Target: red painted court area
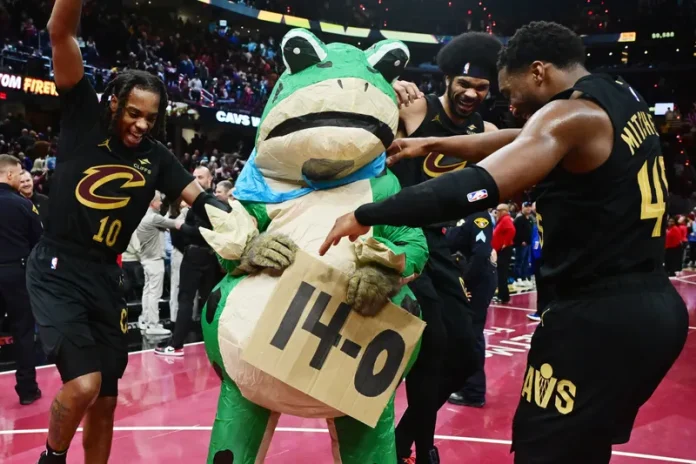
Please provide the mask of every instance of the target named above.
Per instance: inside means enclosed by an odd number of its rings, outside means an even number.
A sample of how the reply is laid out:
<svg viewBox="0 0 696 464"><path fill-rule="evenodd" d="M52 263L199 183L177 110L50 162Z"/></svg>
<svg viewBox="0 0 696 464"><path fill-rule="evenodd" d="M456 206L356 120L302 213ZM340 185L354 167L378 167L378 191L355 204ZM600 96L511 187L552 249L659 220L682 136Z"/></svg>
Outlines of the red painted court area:
<svg viewBox="0 0 696 464"><path fill-rule="evenodd" d="M205 463L210 432L216 408L219 380L209 365L202 344L186 347L186 357L178 359L158 358L150 351L131 354L128 368L121 384L111 462L135 464ZM524 316L535 306L535 293L513 296L510 307L494 306L489 313L487 338L490 355L486 362L488 382L487 405L481 410L447 405L440 411L437 443L443 464L468 463L493 464L511 463L510 446L511 422L520 394L529 340L536 326ZM641 409L630 443L616 448L612 462L616 464L650 462L696 463L696 310L696 274L672 281L689 305L691 329L687 344L680 358L649 402ZM9 373L0 374L0 462L7 464L33 464L44 447L50 402L61 383L55 367L49 366L38 370L38 379L44 397L31 406L20 406L14 393L14 377ZM311 463L332 463L328 433L324 421L283 417L268 454L267 464ZM77 434L70 452L68 463L82 463L81 435ZM401 414L406 406L403 389L398 392L397 413Z"/></svg>

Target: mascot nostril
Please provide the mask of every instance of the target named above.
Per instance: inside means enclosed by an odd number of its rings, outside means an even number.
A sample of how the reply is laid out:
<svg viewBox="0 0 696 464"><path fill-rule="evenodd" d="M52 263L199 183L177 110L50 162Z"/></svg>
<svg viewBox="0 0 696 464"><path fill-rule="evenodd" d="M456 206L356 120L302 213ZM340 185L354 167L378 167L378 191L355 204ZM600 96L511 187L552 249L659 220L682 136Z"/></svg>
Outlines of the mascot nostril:
<svg viewBox="0 0 696 464"><path fill-rule="evenodd" d="M216 453L214 457L213 464L234 464L234 453L230 450L223 450L225 451L220 451Z"/></svg>
<svg viewBox="0 0 696 464"><path fill-rule="evenodd" d="M302 168L302 174L308 179L312 181L324 181L336 179L343 173L353 168L354 166L354 161L350 160L311 159L303 163Z"/></svg>

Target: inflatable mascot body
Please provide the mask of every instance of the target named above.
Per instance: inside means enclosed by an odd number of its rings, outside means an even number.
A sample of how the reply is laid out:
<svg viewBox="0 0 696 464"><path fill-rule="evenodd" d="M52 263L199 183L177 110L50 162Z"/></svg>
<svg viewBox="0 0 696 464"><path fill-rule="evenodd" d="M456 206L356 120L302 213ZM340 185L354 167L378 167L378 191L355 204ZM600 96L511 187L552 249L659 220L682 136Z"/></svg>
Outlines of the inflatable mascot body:
<svg viewBox="0 0 696 464"><path fill-rule="evenodd" d="M409 57L407 46L397 41L382 41L366 51L344 44L325 45L308 30L291 30L281 43L286 70L277 83L260 122L255 150L238 179L232 214L209 210L214 231L200 230L219 256L228 274L210 296L202 320L207 353L223 381L210 447L209 464L255 464L263 461L280 414L327 419L333 446L334 461L343 464L392 464L397 461L394 442L394 411L393 396L374 429L365 425L244 362L240 357L282 273L292 262L298 248L351 277L346 299L351 308L366 316L375 315L389 300L414 313L419 309L403 279L420 273L427 259L427 246L421 230L401 227L375 227L356 244L345 240L320 258L317 251L337 218L366 203L380 200L399 192L399 182L385 168L385 151L395 136L398 124L398 108L391 84L405 67Z"/></svg>

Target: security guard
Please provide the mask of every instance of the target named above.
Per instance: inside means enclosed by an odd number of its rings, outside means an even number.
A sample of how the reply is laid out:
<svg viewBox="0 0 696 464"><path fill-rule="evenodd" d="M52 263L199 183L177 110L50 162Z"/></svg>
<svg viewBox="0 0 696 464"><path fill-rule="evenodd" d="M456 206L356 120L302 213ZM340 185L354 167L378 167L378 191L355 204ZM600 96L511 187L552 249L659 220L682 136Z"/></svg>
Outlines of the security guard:
<svg viewBox="0 0 696 464"><path fill-rule="evenodd" d="M16 378L17 384L15 388L22 405L29 405L41 397L41 392L36 381L34 339L34 328L35 324L30 305L25 276L25 261L42 234L42 227L38 213L31 201L22 197L19 193L22 166L18 159L10 155L2 154L0 158L0 209L2 216L0 223L0 296L0 318L8 314L15 351L15 357L17 365Z"/></svg>
<svg viewBox="0 0 696 464"><path fill-rule="evenodd" d="M453 253L461 253L466 263L463 269L463 283L470 295L473 329L477 339L476 347L480 362L481 368L468 379L464 387L458 392L451 394L449 403L481 408L485 405L486 381L484 368L485 358L485 340L483 332L487 315L487 310L495 291L497 284L497 275L492 246L493 225L490 214L486 212L479 212L471 215L465 219L464 223L447 231L447 240Z"/></svg>

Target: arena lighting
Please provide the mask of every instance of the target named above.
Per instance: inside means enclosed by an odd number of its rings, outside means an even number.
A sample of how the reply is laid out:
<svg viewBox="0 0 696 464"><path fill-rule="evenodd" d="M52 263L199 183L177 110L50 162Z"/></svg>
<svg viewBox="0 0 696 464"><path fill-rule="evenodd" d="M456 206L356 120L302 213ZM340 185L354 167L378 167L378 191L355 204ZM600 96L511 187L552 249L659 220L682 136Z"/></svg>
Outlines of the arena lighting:
<svg viewBox="0 0 696 464"><path fill-rule="evenodd" d="M22 89L22 80L21 76L14 75L8 74L0 73L0 87L18 90Z"/></svg>
<svg viewBox="0 0 696 464"><path fill-rule="evenodd" d="M618 42L635 42L637 36L636 32L622 32L620 35Z"/></svg>
<svg viewBox="0 0 696 464"><path fill-rule="evenodd" d="M296 27L303 27L310 30L350 37L357 37L365 39L370 38L376 40L393 38L407 42L436 45L447 44L454 36L377 29L361 28L348 26L305 18L293 17L285 14L256 9L225 0L197 0L202 3L224 9L231 12L257 20ZM636 42L636 32L622 32L624 33L596 34L582 37L585 44L627 42ZM305 24L301 26L291 23L300 20ZM500 37L504 44L508 41L510 37Z"/></svg>
<svg viewBox="0 0 696 464"><path fill-rule="evenodd" d="M54 81L49 81L27 77L25 77L24 80L23 88L25 92L37 95L47 95L57 97L58 95Z"/></svg>

